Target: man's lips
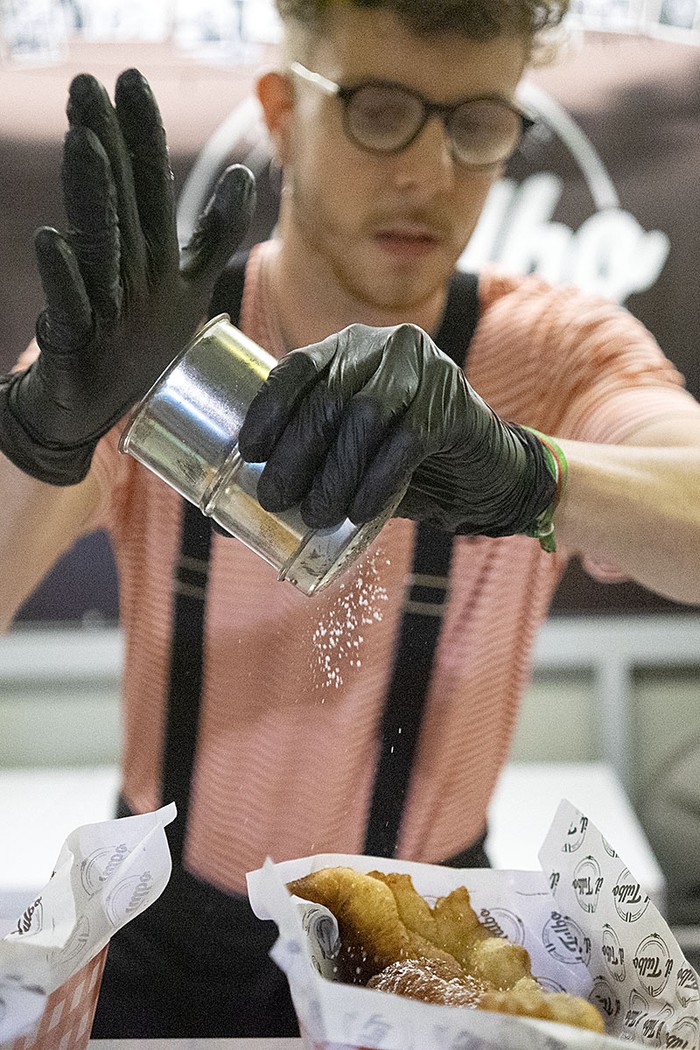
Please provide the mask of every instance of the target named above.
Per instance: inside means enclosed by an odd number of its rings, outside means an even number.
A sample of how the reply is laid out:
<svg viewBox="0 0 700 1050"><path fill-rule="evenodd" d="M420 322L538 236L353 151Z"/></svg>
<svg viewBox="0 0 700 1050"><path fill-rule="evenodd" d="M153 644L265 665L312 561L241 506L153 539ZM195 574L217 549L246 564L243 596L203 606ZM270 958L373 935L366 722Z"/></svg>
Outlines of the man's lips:
<svg viewBox="0 0 700 1050"><path fill-rule="evenodd" d="M415 225L397 225L378 229L375 233L374 237L379 246L385 250L394 253L421 254L427 253L438 247L441 241L440 235L433 228Z"/></svg>

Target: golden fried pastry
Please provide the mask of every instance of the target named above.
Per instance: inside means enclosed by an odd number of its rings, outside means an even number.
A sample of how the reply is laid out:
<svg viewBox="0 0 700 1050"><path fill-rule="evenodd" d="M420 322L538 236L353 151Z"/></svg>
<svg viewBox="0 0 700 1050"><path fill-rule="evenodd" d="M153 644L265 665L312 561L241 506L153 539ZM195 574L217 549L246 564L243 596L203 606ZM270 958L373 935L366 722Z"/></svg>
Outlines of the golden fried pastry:
<svg viewBox="0 0 700 1050"><path fill-rule="evenodd" d="M374 871L364 875L349 867L324 868L286 886L295 895L323 905L333 913L338 923L341 946L338 961L338 980L431 1002L551 1020L603 1033L603 1020L596 1008L581 998L565 993L547 993L532 975L529 955L524 947L492 934L479 920L471 905L468 890L463 886L438 899L433 907L417 892L409 875Z"/></svg>
<svg viewBox="0 0 700 1050"><path fill-rule="evenodd" d="M389 886L395 899L399 916L408 930L416 932L440 949L452 955L468 973L488 982L497 989L510 989L522 978L531 976L529 955L525 949L491 933L480 921L471 905L469 892L466 887L459 887L446 896L438 899L432 908L416 890L410 875L394 873L385 874L374 871L368 874Z"/></svg>
<svg viewBox="0 0 700 1050"><path fill-rule="evenodd" d="M389 887L377 879L348 867L323 868L287 885L289 893L325 906L333 913L338 923L341 947L338 962L338 978L349 983L366 984L369 979L395 961L410 958L426 958L440 960L458 976L462 969L452 955L441 950L419 934L408 930L400 918L395 899Z"/></svg>
<svg viewBox="0 0 700 1050"><path fill-rule="evenodd" d="M433 910L425 899L416 891L410 875L397 873L385 873L373 870L367 873L369 877L383 882L390 890L394 898L399 916L403 924L432 943L449 951L449 947L438 944L438 932Z"/></svg>
<svg viewBox="0 0 700 1050"><path fill-rule="evenodd" d="M523 946L515 944L502 937L490 936L474 943L466 955L458 960L469 972L489 982L498 990L509 990L524 978L531 978L531 966L529 954Z"/></svg>
<svg viewBox="0 0 700 1050"><path fill-rule="evenodd" d="M477 1007L479 1009L553 1021L603 1033L604 1027L602 1016L592 1004L582 998L566 993L547 992L532 982L506 991L485 991Z"/></svg>

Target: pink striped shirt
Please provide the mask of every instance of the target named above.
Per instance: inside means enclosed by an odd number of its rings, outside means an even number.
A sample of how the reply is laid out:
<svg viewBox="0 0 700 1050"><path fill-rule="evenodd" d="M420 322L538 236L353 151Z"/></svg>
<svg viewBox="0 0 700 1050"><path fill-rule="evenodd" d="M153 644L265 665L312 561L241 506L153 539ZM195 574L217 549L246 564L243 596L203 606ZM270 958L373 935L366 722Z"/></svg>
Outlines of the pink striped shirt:
<svg viewBox="0 0 700 1050"><path fill-rule="evenodd" d="M274 571L237 541L214 535L208 601L201 725L185 854L189 869L221 888L243 892L245 872L258 867L268 854L277 860L319 852L361 852L375 767L380 720L412 548L414 523L393 519L357 568L331 591L310 599L276 580ZM530 664L533 642L566 561L566 554L546 555L531 538L456 539L452 583L399 843L401 856L435 863L461 850L483 830L491 792L507 754ZM617 442L650 418L698 409L647 331L623 309L541 281L485 270L480 279L480 320L466 367L471 383L499 414L554 435L597 442ZM134 810L153 809L162 802L159 786L173 608L173 574L179 548L181 497L130 457L116 453L117 429L100 442L94 465L104 496L100 521L112 538L120 574L122 622L125 632L123 791ZM269 308L268 268L273 242L254 249L248 269L240 327L279 358L283 348Z"/></svg>

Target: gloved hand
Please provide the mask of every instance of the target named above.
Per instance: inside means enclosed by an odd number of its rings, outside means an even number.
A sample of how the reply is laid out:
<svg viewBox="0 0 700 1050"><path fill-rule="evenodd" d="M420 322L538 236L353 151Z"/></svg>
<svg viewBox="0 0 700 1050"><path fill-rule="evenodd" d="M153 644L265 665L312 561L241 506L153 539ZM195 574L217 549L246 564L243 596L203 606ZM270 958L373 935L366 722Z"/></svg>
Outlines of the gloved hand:
<svg viewBox="0 0 700 1050"><path fill-rule="evenodd" d="M239 165L224 172L188 246L180 254L177 239L173 182L159 109L146 79L133 68L117 79L114 108L101 84L90 75L76 76L70 87L68 114L70 127L65 140L62 171L64 203L69 227L65 237L52 228L41 228L35 235L35 252L47 306L37 320L36 334L41 353L28 370L0 379L0 450L27 474L58 486L77 483L87 474L97 441L146 393L168 364L185 346L203 320L217 275L243 238L256 202L253 174Z"/></svg>
<svg viewBox="0 0 700 1050"><path fill-rule="evenodd" d="M549 449L530 431L501 420L471 388L462 372L419 327L405 324L390 329L353 325L315 345L291 352L276 366L250 406L238 439L241 455L249 462L267 462L258 483L258 499L264 508L275 513L299 502L303 520L311 527L329 527L347 516L357 524L375 517L409 484L394 516L425 520L449 531L490 536L508 535L528 531L555 500L556 466L552 466Z"/></svg>

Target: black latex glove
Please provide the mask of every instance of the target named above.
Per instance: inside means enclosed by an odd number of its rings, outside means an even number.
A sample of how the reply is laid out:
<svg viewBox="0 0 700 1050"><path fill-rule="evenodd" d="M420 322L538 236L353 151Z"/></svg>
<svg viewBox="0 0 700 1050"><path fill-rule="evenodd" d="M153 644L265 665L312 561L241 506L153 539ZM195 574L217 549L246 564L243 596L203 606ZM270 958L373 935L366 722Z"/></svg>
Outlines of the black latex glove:
<svg viewBox="0 0 700 1050"><path fill-rule="evenodd" d="M70 87L68 113L70 127L65 140L62 171L64 203L68 224L66 236L46 226L35 233L35 252L47 306L37 319L36 334L41 354L28 370L0 379L0 450L27 474L58 486L77 483L87 474L96 443L149 389L168 364L185 346L204 317L217 275L243 238L255 205L254 178L248 170L238 165L224 172L188 246L180 253L177 243L175 201L165 136L157 104L145 78L134 68L118 77L113 107L103 86L89 74L76 77Z"/></svg>
<svg viewBox="0 0 700 1050"><path fill-rule="evenodd" d="M347 516L355 523L365 522L384 510L407 483L409 487L394 515L426 521L450 531L491 536L508 535L526 531L555 498L555 480L542 443L531 432L501 420L471 388L462 372L420 328L406 324L391 329L353 325L317 344L289 353L273 370L248 410L239 438L239 450L247 462L268 462L259 479L258 498L265 510L278 511L300 502L303 519L311 527L327 527Z"/></svg>

